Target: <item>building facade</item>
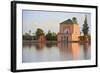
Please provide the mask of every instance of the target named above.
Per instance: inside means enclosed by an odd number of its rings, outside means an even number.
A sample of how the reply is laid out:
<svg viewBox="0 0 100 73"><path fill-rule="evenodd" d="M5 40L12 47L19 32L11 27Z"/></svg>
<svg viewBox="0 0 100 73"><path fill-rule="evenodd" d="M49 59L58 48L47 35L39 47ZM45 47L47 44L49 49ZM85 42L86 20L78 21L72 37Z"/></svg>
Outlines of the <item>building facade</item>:
<svg viewBox="0 0 100 73"><path fill-rule="evenodd" d="M38 42L43 43L46 41L45 37L46 36L43 35L39 36L38 41Z"/></svg>
<svg viewBox="0 0 100 73"><path fill-rule="evenodd" d="M69 19L61 23L60 24L59 30L60 29L58 34L57 35L57 41L61 42L62 41L68 42L69 41L80 41L80 37L79 39L80 33L80 27L78 23L76 22L76 18L71 19L73 20Z"/></svg>

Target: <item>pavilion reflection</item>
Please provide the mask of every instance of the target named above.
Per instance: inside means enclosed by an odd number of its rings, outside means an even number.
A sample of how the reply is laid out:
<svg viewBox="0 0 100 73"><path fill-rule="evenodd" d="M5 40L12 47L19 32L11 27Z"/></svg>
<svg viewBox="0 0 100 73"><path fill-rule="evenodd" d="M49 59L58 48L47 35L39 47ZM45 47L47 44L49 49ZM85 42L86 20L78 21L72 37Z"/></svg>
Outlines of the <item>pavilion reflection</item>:
<svg viewBox="0 0 100 73"><path fill-rule="evenodd" d="M80 44L78 43L70 43L60 42L62 43L58 43L57 45L59 48L61 58L65 60L65 59L70 60L74 59L78 59L80 55Z"/></svg>
<svg viewBox="0 0 100 73"><path fill-rule="evenodd" d="M56 56L60 58L59 59L64 61L69 60L81 60L85 59L86 60L91 58L91 48L90 43L83 43L79 44L81 43L69 42L71 43L67 42L58 42L60 43L55 42L41 43L42 42L38 43L33 43L27 42L29 43L23 43L23 48L30 49L28 50L33 49L33 51L36 51L34 52L38 54L38 51L40 54L40 51L45 53L42 54L46 54L43 56L47 56L48 54L47 55L47 51L48 53L51 52L52 55L53 54L55 55L52 56ZM54 47L54 51L52 51L52 52L50 50L50 49L53 50ZM56 54L54 53L58 53ZM56 51L55 50L56 48ZM55 58L56 60L56 57Z"/></svg>

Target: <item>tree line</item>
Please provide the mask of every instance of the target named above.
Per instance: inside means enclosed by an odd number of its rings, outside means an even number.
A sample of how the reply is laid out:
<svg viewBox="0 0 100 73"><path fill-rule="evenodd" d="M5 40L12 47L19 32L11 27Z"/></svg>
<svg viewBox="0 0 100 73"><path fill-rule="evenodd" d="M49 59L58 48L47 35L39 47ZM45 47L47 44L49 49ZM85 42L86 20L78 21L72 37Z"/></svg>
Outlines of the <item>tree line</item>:
<svg viewBox="0 0 100 73"><path fill-rule="evenodd" d="M46 40L51 41L56 41L57 39L57 34L55 32L51 32L50 29L46 35L43 30L41 28L37 28L36 32L31 34L31 30L29 30L29 32L24 34L23 36L23 40L37 40L40 36L44 36Z"/></svg>
<svg viewBox="0 0 100 73"><path fill-rule="evenodd" d="M45 36L45 39L49 41L53 40L56 41L57 39L57 34L55 32L51 32L50 29L46 35L43 30L41 28L37 28L36 32L32 34L30 33L32 33L30 29L29 32L24 34L23 36L23 40L37 40L41 35ZM82 38L81 39L87 38L87 36L90 40L91 36L88 34L89 28L87 21L87 16L85 16L85 19L83 24L82 31L84 35L80 37ZM77 24L77 18L75 16L73 19L73 22Z"/></svg>

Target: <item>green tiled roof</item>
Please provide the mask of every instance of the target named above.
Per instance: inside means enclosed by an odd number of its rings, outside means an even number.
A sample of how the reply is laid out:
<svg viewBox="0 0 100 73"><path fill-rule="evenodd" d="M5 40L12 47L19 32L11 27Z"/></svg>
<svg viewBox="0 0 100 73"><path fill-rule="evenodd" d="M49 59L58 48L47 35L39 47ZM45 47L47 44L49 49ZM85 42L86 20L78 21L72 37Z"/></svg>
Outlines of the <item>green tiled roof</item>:
<svg viewBox="0 0 100 73"><path fill-rule="evenodd" d="M66 20L60 23L61 24L73 24L73 21L71 19L67 19L69 20Z"/></svg>
<svg viewBox="0 0 100 73"><path fill-rule="evenodd" d="M69 19L64 21L59 24L77 24L77 20L74 16L72 19L73 20Z"/></svg>

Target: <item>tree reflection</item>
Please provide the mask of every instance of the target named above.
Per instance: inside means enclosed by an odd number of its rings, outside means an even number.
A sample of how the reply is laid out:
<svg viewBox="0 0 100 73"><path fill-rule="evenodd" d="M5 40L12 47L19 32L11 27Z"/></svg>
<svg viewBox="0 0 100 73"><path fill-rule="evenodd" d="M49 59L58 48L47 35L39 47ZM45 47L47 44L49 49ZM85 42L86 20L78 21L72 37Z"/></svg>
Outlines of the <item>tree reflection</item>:
<svg viewBox="0 0 100 73"><path fill-rule="evenodd" d="M25 42L21 43L23 44L23 49L24 47L31 48L33 44L30 42Z"/></svg>
<svg viewBox="0 0 100 73"><path fill-rule="evenodd" d="M91 52L89 51L91 51L90 47L90 43L84 43L83 45L84 55L84 59L90 59L91 57Z"/></svg>
<svg viewBox="0 0 100 73"><path fill-rule="evenodd" d="M45 47L45 43L39 42L41 43L37 43L33 45L35 46L37 50L41 50Z"/></svg>
<svg viewBox="0 0 100 73"><path fill-rule="evenodd" d="M47 42L46 45L47 48L50 48L57 45L57 42Z"/></svg>
<svg viewBox="0 0 100 73"><path fill-rule="evenodd" d="M42 42L38 43L40 42L36 43L31 43L33 42L29 43L30 42L26 43L23 44L23 48L30 49L34 49L32 50L36 53L34 54L39 54L40 52L41 51L43 55L44 56L48 56L48 54L50 51L52 55L53 53L53 58L54 56L56 61L56 59L58 59L58 58L56 58L57 57L59 57L59 59L60 60L66 61L67 60L81 60L90 59L91 57L91 51L90 44L88 43L82 43L82 44L74 42L58 42L60 43L55 42L51 42L41 43ZM56 53L58 54L55 54ZM49 56L50 58L50 55ZM47 58L48 60L48 57Z"/></svg>

